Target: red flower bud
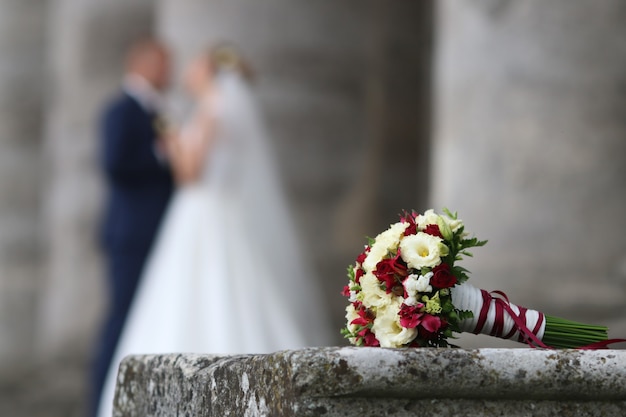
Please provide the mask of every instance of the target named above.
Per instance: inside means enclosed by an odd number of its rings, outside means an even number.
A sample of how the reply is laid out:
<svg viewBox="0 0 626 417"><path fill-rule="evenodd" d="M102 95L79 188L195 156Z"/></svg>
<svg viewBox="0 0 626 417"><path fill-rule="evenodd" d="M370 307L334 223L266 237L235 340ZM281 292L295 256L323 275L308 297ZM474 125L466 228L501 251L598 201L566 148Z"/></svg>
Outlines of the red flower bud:
<svg viewBox="0 0 626 417"><path fill-rule="evenodd" d="M362 264L365 260L370 249L369 245L368 247L366 247L365 251L358 256L356 260L359 264Z"/></svg>
<svg viewBox="0 0 626 417"><path fill-rule="evenodd" d="M432 269L433 277L431 277L430 282L432 286L440 289L453 287L457 283L457 279L451 272L449 265L441 262L441 264Z"/></svg>
<svg viewBox="0 0 626 417"><path fill-rule="evenodd" d="M344 286L342 293L343 296L348 297L350 296L350 288L347 284L346 286Z"/></svg>
<svg viewBox="0 0 626 417"><path fill-rule="evenodd" d="M362 268L357 268L355 274L355 282L358 284L360 284L360 279L364 274L364 272Z"/></svg>
<svg viewBox="0 0 626 417"><path fill-rule="evenodd" d="M404 236L414 235L417 234L417 225L415 219L416 219L416 215L415 213L411 214L404 212L402 216L400 218L401 222L409 223L409 226L405 229L404 234Z"/></svg>

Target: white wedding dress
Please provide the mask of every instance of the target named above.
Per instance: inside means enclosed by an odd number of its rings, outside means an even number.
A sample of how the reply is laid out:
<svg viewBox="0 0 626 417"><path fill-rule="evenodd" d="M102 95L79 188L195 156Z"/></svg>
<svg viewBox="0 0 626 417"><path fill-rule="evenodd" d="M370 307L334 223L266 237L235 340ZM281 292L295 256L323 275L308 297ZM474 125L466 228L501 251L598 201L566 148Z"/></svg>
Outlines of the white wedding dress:
<svg viewBox="0 0 626 417"><path fill-rule="evenodd" d="M286 349L326 345L333 340L326 312L327 308L304 260L281 188L261 121L247 85L239 75L231 71L217 76L217 94L213 100L217 130L214 144L206 159L203 175L197 183L180 188L175 194L146 267L108 374L100 402L99 417L110 417L117 371L120 361L129 354L184 352L216 354L266 353Z"/></svg>

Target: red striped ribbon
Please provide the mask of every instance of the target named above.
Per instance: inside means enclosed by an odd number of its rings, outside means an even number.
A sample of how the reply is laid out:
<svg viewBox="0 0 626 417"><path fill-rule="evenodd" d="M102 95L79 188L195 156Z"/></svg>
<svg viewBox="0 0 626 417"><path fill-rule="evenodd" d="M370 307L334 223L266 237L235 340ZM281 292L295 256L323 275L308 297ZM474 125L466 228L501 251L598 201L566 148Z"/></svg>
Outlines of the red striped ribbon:
<svg viewBox="0 0 626 417"><path fill-rule="evenodd" d="M539 318L532 331L526 326L526 317L527 309L518 305L519 315L511 308L509 300L506 294L500 291L493 291L490 293L481 289L483 304L473 334L480 334L485 324L493 300L494 310L494 323L490 333L491 336L507 339L511 338L516 332L519 332L518 341L527 343L532 348L538 347L546 349L555 349L541 342L537 335L545 319L544 313L539 312ZM605 349L612 344L626 342L626 339L610 339L579 347L578 349L586 350ZM503 336L505 311L514 322L513 328L507 334ZM498 297L491 296L493 294L497 295Z"/></svg>

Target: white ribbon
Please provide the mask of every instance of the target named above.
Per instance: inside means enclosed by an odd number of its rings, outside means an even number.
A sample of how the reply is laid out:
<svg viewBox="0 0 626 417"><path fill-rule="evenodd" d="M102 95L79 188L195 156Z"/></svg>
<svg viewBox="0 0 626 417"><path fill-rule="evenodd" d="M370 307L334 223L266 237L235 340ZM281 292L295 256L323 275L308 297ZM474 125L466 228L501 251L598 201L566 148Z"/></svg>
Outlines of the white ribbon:
<svg viewBox="0 0 626 417"><path fill-rule="evenodd" d="M460 310L470 310L473 314L473 318L467 319L460 322L461 331L474 333L479 320L484 301L481 290L469 284L462 284L452 288L451 293L452 301L455 307ZM539 320L543 321L536 334L537 338L542 340L545 329L545 319L542 314L535 310L527 309L525 317L526 327L532 331L536 327ZM494 327L496 315L496 301L492 298L489 308L486 320L480 333L489 335ZM506 309L503 314L503 324L502 339L516 326ZM516 314L520 315L520 308L516 305L512 303L507 303ZM518 340L520 336L520 331L515 331L508 339Z"/></svg>

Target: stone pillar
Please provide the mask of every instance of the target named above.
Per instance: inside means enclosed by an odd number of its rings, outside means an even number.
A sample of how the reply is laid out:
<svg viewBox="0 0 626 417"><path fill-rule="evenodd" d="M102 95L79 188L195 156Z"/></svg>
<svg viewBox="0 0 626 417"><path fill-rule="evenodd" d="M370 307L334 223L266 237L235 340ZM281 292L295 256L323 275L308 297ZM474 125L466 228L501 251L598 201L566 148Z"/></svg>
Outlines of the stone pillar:
<svg viewBox="0 0 626 417"><path fill-rule="evenodd" d="M626 297L626 167L626 95L623 90L626 83L626 9L620 0L482 1L445 0L437 3L436 114L434 152L432 167L432 200L435 207L446 206L459 212L469 230L490 241L487 247L475 250L476 257L469 264L475 285L507 291L514 301L570 318L613 325L617 336L626 332L626 313L623 308Z"/></svg>
<svg viewBox="0 0 626 417"><path fill-rule="evenodd" d="M329 417L376 416L407 417L419 415L440 416L531 416L575 415L580 417L621 416L626 405L626 351L607 350L593 351L554 351L534 349L425 349L326 348L282 352L270 355L252 355L224 357L201 355L173 355L131 356L120 364L113 417L173 416L204 417L232 415L240 416Z"/></svg>
<svg viewBox="0 0 626 417"><path fill-rule="evenodd" d="M159 30L178 51L180 64L212 43L225 40L235 43L250 60L258 75L256 87L260 104L278 152L280 167L307 246L311 248L317 270L322 273L324 285L337 316L337 329L341 326L345 301L338 295L346 265L353 260L364 242L364 235L373 235L394 220L401 209L423 206L428 182L426 139L429 133L428 112L432 2L338 1L295 2L286 0L256 1L160 0ZM422 187L417 191L414 183L421 180Z"/></svg>
<svg viewBox="0 0 626 417"><path fill-rule="evenodd" d="M108 296L106 290L97 239L102 202L102 181L97 156L97 125L99 113L106 99L116 93L121 79L125 49L134 38L151 32L153 20L153 2L149 0L120 0L105 2L97 0L60 0L55 3L50 19L49 55L51 71L50 84L54 86L49 102L46 132L46 161L47 173L44 185L44 208L46 232L46 283L41 300L40 315L39 346L49 354L75 355L77 351L83 355L91 350L92 337L99 328L99 319Z"/></svg>
<svg viewBox="0 0 626 417"><path fill-rule="evenodd" d="M44 88L45 32L46 1L1 0L0 5L0 120L0 368L16 364L14 359L28 356L32 351L36 304L40 280L40 248L39 183L42 172L40 155Z"/></svg>

